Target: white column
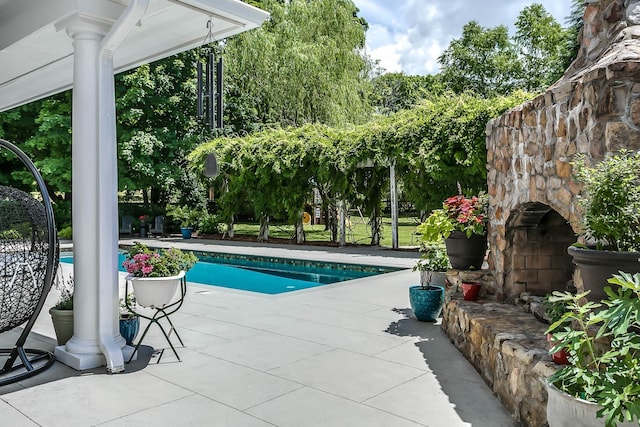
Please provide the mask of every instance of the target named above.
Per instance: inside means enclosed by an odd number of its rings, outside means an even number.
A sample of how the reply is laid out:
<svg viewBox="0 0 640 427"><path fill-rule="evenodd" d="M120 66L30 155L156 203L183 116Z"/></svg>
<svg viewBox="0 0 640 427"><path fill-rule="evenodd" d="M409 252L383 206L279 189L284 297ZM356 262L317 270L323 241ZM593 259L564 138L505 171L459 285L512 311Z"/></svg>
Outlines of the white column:
<svg viewBox="0 0 640 427"><path fill-rule="evenodd" d="M398 248L398 216L397 195L396 176L395 171L395 167L396 163L394 159L390 163L390 190L391 212L391 218L392 246L393 250Z"/></svg>
<svg viewBox="0 0 640 427"><path fill-rule="evenodd" d="M99 112L97 100L100 44L106 32L104 27L86 22L78 21L70 25L67 31L73 39L74 51L74 76L72 122L72 187L73 191L72 214L74 241L74 334L64 347L56 347L56 356L66 364L80 370L92 368L104 364L104 358L99 346L98 327L98 302L99 260L98 244L99 221L98 188L98 116Z"/></svg>

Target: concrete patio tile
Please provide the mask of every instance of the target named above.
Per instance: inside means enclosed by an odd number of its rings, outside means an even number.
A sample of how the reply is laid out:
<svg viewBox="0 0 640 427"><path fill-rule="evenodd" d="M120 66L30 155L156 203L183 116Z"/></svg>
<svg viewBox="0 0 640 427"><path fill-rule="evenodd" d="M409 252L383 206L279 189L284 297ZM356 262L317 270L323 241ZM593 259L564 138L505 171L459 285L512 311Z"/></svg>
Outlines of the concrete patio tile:
<svg viewBox="0 0 640 427"><path fill-rule="evenodd" d="M298 339L265 332L259 335L237 340L231 342L211 345L203 348L202 352L231 362L263 371L269 370L311 357L331 350L333 350L329 347Z"/></svg>
<svg viewBox="0 0 640 427"><path fill-rule="evenodd" d="M180 319L179 322L174 320L174 323L179 324L181 330L186 329L228 340L241 339L261 334L260 330L244 326L229 322L225 322L201 316L195 316L189 315Z"/></svg>
<svg viewBox="0 0 640 427"><path fill-rule="evenodd" d="M310 341L320 344L342 349L367 355L373 355L402 344L407 341L403 338L387 334L372 334L333 326L325 325L314 322L294 319L273 328L273 332Z"/></svg>
<svg viewBox="0 0 640 427"><path fill-rule="evenodd" d="M341 350L335 350L279 368L271 370L272 374L318 389L356 401L360 402L404 383L410 380L425 374L425 371Z"/></svg>
<svg viewBox="0 0 640 427"><path fill-rule="evenodd" d="M372 304L360 302L356 300L343 300L324 295L324 290L320 292L315 293L311 292L305 293L304 292L290 298L289 301L295 303L306 305L322 307L354 314L362 314L382 308L384 305ZM332 293L333 292L337 291L337 288L331 288ZM347 287L351 285L343 285Z"/></svg>
<svg viewBox="0 0 640 427"><path fill-rule="evenodd" d="M374 334L378 334L383 335L391 322L401 319L402 315L393 312L387 308L383 309L390 314L385 319L381 316L369 316L369 313L363 314L357 314L349 313L331 308L302 304L295 305L281 312L282 315L297 319L312 321L321 324Z"/></svg>
<svg viewBox="0 0 640 427"><path fill-rule="evenodd" d="M492 394L486 391L486 386L480 387L474 381L468 382L463 379L459 379L454 384L450 381L442 385L443 378L432 373L426 374L363 402L368 405L416 422L434 426L471 426L516 427L516 423ZM459 392L452 394L452 388L456 388Z"/></svg>
<svg viewBox="0 0 640 427"><path fill-rule="evenodd" d="M412 338L409 342L377 354L374 357L378 359L384 360L419 369L427 371L431 371L431 370L423 355L420 351L416 344L419 340L416 338Z"/></svg>
<svg viewBox="0 0 640 427"><path fill-rule="evenodd" d="M242 412L199 395L193 395L182 399L116 419L100 425L107 427L128 427L132 426L141 427L172 426L191 426L268 427L273 425Z"/></svg>
<svg viewBox="0 0 640 427"><path fill-rule="evenodd" d="M3 426L20 427L37 427L38 425L23 414L5 402L0 397L0 417Z"/></svg>
<svg viewBox="0 0 640 427"><path fill-rule="evenodd" d="M72 377L3 395L2 399L18 410L25 413L36 423L43 426L85 426L97 424L174 401L192 395L190 391L143 372L132 374L121 374L114 376L103 374L88 374L82 376L82 382Z"/></svg>
<svg viewBox="0 0 640 427"><path fill-rule="evenodd" d="M184 356L182 363L163 364L148 367L149 372L184 388L240 410L248 408L272 399L302 387L302 385L288 380L207 355L195 352L191 352Z"/></svg>
<svg viewBox="0 0 640 427"><path fill-rule="evenodd" d="M306 387L245 411L280 427L363 427L417 427L421 425L377 409ZM453 423L446 426L454 427Z"/></svg>

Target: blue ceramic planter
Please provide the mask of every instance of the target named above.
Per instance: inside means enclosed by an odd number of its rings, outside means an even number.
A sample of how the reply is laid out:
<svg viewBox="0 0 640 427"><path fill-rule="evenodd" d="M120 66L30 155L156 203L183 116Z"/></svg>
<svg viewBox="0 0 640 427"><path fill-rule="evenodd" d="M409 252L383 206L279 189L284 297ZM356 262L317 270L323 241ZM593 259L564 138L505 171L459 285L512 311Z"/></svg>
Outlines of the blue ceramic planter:
<svg viewBox="0 0 640 427"><path fill-rule="evenodd" d="M423 289L420 285L410 286L409 291L410 301L411 307L417 319L421 321L425 321L434 322L439 316L443 307L444 301L444 287L438 286L432 286L427 289Z"/></svg>
<svg viewBox="0 0 640 427"><path fill-rule="evenodd" d="M191 239L193 229L192 228L188 228L182 227L181 230L182 238L185 239Z"/></svg>
<svg viewBox="0 0 640 427"><path fill-rule="evenodd" d="M119 325L120 333L125 340L127 345L132 345L133 341L137 335L139 330L139 316L134 316L129 318L120 318Z"/></svg>

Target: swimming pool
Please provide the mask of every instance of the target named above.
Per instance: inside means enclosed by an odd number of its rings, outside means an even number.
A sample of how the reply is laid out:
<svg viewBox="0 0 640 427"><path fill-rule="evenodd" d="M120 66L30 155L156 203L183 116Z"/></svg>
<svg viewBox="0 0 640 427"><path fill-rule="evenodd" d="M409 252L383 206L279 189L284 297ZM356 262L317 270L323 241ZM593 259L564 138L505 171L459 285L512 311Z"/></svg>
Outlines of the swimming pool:
<svg viewBox="0 0 640 427"><path fill-rule="evenodd" d="M203 284L269 294L278 294L376 275L400 270L400 268L312 261L281 258L228 254L192 251L200 259L196 264L187 274L187 281ZM120 253L118 262L120 271L125 271L121 264L125 259L125 253ZM60 262L73 263L73 256L61 256Z"/></svg>

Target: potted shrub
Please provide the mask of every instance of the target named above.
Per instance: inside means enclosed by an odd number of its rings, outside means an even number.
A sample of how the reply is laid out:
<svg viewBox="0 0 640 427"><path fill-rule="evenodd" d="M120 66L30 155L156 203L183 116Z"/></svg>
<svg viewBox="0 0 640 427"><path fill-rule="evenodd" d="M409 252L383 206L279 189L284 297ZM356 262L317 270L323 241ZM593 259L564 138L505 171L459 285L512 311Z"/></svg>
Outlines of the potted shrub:
<svg viewBox="0 0 640 427"><path fill-rule="evenodd" d="M139 316L134 312L136 304L135 296L130 292L125 297L120 299L119 322L119 330L121 335L125 340L127 345L132 345L133 341L137 335L140 323Z"/></svg>
<svg viewBox="0 0 640 427"><path fill-rule="evenodd" d="M596 301L605 297L604 290L608 278L619 271L633 273L640 272L640 180L640 153L633 154L624 150L619 153L608 157L594 166L588 166L584 155L577 155L572 163L575 178L584 185L578 203L583 208L581 235L582 243L570 246L568 251L581 273L584 289L592 291L588 297Z"/></svg>
<svg viewBox="0 0 640 427"><path fill-rule="evenodd" d="M171 206L171 205L167 207L167 215L177 221L180 225L182 237L185 239L190 239L195 226L197 223L198 219L203 213L185 206Z"/></svg>
<svg viewBox="0 0 640 427"><path fill-rule="evenodd" d="M604 290L608 297L600 302L583 301L589 291L577 294L555 292L549 300L563 302L568 309L547 331L557 344L550 352L565 349L568 353L569 364L548 378L547 383L548 394L547 419L550 427L570 425L591 426L614 426L618 423L637 426L640 413L640 366L637 361L640 356L640 338L637 333L640 323L640 274L631 275L622 272L607 281L618 286L615 291L608 287Z"/></svg>
<svg viewBox="0 0 640 427"><path fill-rule="evenodd" d="M485 257L487 245L487 217L486 213L488 201L486 194L481 194L469 198L459 195L448 198L444 201L442 209L434 210L428 218L418 227L417 231L422 234L423 242L438 243L444 240L447 252L452 268L460 270L480 269Z"/></svg>
<svg viewBox="0 0 640 427"><path fill-rule="evenodd" d="M48 310L51 316L58 345L64 345L73 335L74 330L73 293L73 289L74 285L73 276L69 275L68 279L63 278L60 274L55 279L55 288L59 290L60 294L60 298L53 307Z"/></svg>
<svg viewBox="0 0 640 427"><path fill-rule="evenodd" d="M436 245L430 245L428 244L421 247L422 255L414 267L414 271L420 271L421 277L421 284L409 287L410 304L417 319L421 321L435 321L439 316L444 303L444 295L445 273L450 266L446 251L442 244Z"/></svg>
<svg viewBox="0 0 640 427"><path fill-rule="evenodd" d="M122 265L129 274L126 279L132 281L136 303L144 307L162 307L170 302L186 272L197 262L197 258L190 252L183 252L175 247L165 250L154 251L137 241L129 250L125 260Z"/></svg>
<svg viewBox="0 0 640 427"><path fill-rule="evenodd" d="M569 311L569 309L565 300L561 298L556 298L560 295L547 294L545 297L543 304L545 316L543 321L549 324L553 324L559 321L565 313ZM554 363L562 365L569 365L567 349L561 348L559 350L551 353L551 357ZM550 345L550 350L558 345L553 339L552 334L547 333L547 340Z"/></svg>

